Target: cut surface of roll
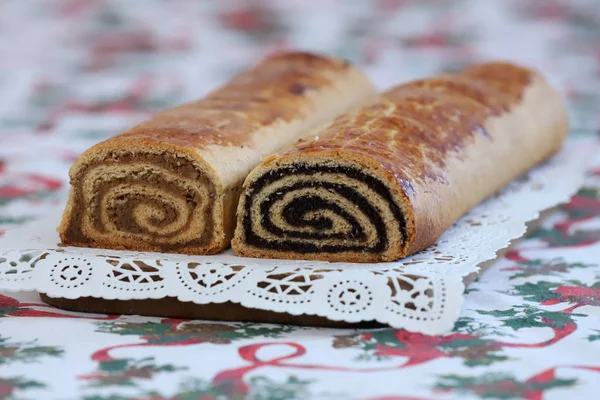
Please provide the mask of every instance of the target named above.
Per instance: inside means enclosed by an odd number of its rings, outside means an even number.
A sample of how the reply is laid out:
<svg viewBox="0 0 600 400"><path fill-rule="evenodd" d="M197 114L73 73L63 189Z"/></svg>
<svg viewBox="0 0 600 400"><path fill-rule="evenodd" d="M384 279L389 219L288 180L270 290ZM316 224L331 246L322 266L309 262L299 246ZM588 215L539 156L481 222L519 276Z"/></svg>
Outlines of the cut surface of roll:
<svg viewBox="0 0 600 400"><path fill-rule="evenodd" d="M396 86L372 101L335 119L330 125L316 132L314 137L301 139L293 147L266 159L247 176L238 209L238 222L232 247L239 256L355 262L376 262L396 260L429 247L464 214L487 197L502 189L510 181L558 151L568 131L567 113L560 97L537 71L506 63L487 63L472 66L459 73L449 74Z"/></svg>
<svg viewBox="0 0 600 400"><path fill-rule="evenodd" d="M308 53L292 52L271 56L255 67L233 78L230 82L199 100L166 110L125 132L90 148L80 156L70 170L71 185L70 196L59 231L62 243L68 245L146 251L177 252L191 254L213 254L228 246L235 228L235 213L241 188L246 175L266 156L291 145L300 137L374 95L374 89L362 73L345 61Z"/></svg>

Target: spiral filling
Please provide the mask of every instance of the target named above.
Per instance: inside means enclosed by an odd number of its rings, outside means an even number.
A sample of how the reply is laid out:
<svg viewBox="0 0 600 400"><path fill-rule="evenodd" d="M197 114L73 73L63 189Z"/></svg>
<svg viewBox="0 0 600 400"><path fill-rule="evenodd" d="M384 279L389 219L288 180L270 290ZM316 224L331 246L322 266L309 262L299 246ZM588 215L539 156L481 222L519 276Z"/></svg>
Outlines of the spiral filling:
<svg viewBox="0 0 600 400"><path fill-rule="evenodd" d="M392 246L404 244L393 243L392 230L398 233L402 241L407 235L404 215L389 189L381 180L353 166L295 163L270 170L253 181L246 191L242 223L246 244L258 248L289 252L306 253L325 252L329 253L356 252L384 253Z"/></svg>
<svg viewBox="0 0 600 400"><path fill-rule="evenodd" d="M213 234L213 205L217 197L215 186L191 160L170 154L137 154L113 154L98 162L88 164L78 172L75 178L76 198L72 220L68 232L70 239L78 244L92 241L106 243L125 243L143 242L162 250L174 250L190 246L201 246L211 241Z"/></svg>

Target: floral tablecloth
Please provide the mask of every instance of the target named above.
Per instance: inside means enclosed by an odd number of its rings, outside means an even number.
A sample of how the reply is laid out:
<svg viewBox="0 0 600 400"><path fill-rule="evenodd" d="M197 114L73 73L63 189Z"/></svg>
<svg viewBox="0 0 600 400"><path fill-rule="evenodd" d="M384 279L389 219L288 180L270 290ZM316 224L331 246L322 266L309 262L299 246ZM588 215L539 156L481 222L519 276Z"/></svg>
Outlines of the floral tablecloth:
<svg viewBox="0 0 600 400"><path fill-rule="evenodd" d="M100 1L94 0L34 1L5 0L0 5L0 232L39 217L66 201L68 168L78 154L92 144L114 134L158 110L199 96L270 52L284 48L313 49L345 57L363 66L380 87L485 59L512 59L540 67L569 99L573 136L595 136L600 126L600 3L596 0L322 1ZM428 336L394 329L334 330L240 323L215 323L153 318L76 314L43 305L36 293L0 294L0 399L176 400L244 398L257 399L439 399L459 398L598 399L600 384L600 163L588 173L587 183L569 203L556 210L468 288L461 317L450 335Z"/></svg>

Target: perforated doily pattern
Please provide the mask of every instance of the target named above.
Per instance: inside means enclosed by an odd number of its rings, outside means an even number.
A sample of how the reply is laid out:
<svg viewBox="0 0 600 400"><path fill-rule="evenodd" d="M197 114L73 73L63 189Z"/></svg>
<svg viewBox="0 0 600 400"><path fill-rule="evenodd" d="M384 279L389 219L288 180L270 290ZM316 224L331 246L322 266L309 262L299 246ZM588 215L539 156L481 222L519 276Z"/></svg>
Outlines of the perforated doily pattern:
<svg viewBox="0 0 600 400"><path fill-rule="evenodd" d="M494 257L496 252L524 233L527 222L536 218L541 211L567 200L582 185L584 172L595 151L584 144L571 144L544 165L535 169L471 211L443 235L436 245L420 253L396 262L373 264L332 263L307 261L250 259L237 257L230 251L215 256L192 256L66 247L59 247L56 227L59 222L60 210L50 218L8 233L0 242L0 290L36 290L52 296L72 299L86 296L125 300L171 297L200 304L234 302L247 307L299 315L308 314L345 322L378 321L396 327L429 334L439 334L451 329L459 314L464 288L462 277L478 271L478 264Z"/></svg>

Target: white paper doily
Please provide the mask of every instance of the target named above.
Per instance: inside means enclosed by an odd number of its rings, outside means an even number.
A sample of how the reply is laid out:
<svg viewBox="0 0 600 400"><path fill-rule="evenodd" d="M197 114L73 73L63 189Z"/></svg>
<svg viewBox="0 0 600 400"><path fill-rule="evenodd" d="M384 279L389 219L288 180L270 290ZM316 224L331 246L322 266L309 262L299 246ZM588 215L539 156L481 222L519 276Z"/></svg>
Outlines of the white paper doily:
<svg viewBox="0 0 600 400"><path fill-rule="evenodd" d="M353 322L376 320L394 327L430 334L441 334L451 329L459 314L464 290L463 277L479 270L478 264L495 257L496 251L503 248L525 232L527 222L537 218L540 212L568 200L582 184L586 167L597 149L587 141L567 146L548 162L510 184L505 190L476 207L443 235L436 245L420 253L396 262L373 264L330 263L324 262L238 258L230 251L214 256L192 256L66 247L59 247L56 230L62 210L58 210L48 218L9 232L0 242L0 290L11 291L35 290L53 297L75 298L88 297L125 300L136 299L156 299L168 296L199 304L233 302L251 308L296 314L320 315L331 320Z"/></svg>

